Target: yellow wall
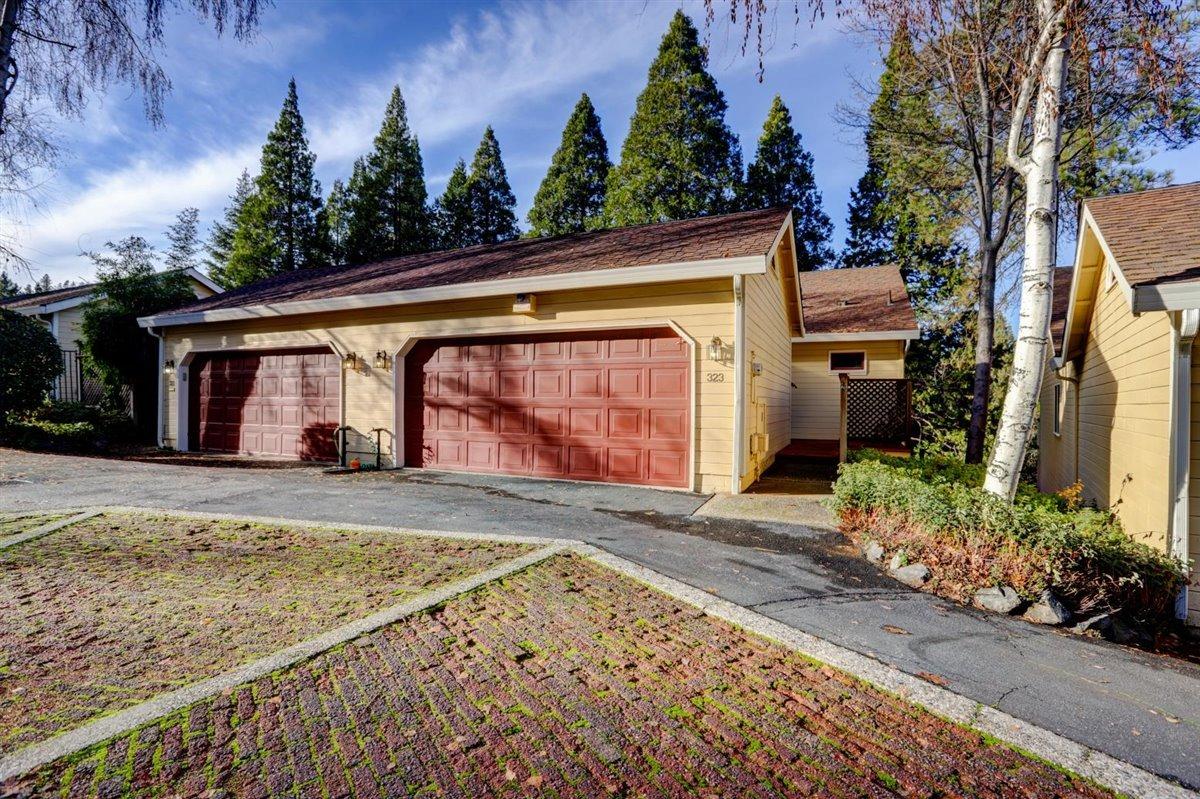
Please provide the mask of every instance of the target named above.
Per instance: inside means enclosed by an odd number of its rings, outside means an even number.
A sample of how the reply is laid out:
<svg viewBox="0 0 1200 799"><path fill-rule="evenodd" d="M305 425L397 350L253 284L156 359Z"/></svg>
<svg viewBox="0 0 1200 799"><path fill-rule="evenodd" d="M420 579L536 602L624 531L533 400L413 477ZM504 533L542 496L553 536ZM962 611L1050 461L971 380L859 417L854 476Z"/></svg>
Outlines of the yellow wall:
<svg viewBox="0 0 1200 799"><path fill-rule="evenodd" d="M774 258L767 274L746 276L744 280L746 352L747 357L746 416L746 434L743 446L746 469L742 477L742 488L748 486L773 462L776 452L790 442L790 420L792 400L791 379L791 326L782 285L788 266L781 269ZM767 440L760 451L752 451L751 435L765 432ZM762 364L761 373L754 375L753 363Z"/></svg>
<svg viewBox="0 0 1200 799"><path fill-rule="evenodd" d="M865 351L867 358L867 373L852 376L874 378L897 379L905 377L904 365L905 341L858 341L843 343L796 343L791 345L791 382L794 386L792 391L790 437L796 439L810 439L837 440L840 435L840 391L838 374L829 372L829 352L834 351Z"/></svg>
<svg viewBox="0 0 1200 799"><path fill-rule="evenodd" d="M80 305L56 312L57 333L56 337L61 348L79 350L79 342L83 339L82 324L84 305Z"/></svg>
<svg viewBox="0 0 1200 799"><path fill-rule="evenodd" d="M1077 428L1077 412L1078 394L1074 381L1060 378L1048 362L1043 379L1042 390L1039 398L1038 457L1038 486L1043 491L1054 492L1074 483L1078 476L1076 447L1078 439L1074 432ZM1053 433L1054 384L1061 384L1060 436Z"/></svg>
<svg viewBox="0 0 1200 799"><path fill-rule="evenodd" d="M583 325L628 326L673 321L696 340L696 378L695 463L697 491L726 491L730 486L733 419L733 358L715 362L706 360L707 343L716 335L728 343L733 340L732 282L727 279L628 288L620 287L539 294L536 315L513 314L511 297L506 297L171 328L166 328L166 357L180 363L189 352L272 347L321 345L331 342L343 352L354 352L370 360L378 349L396 353L410 338L430 335L548 331ZM363 372L345 372L345 423L364 436L375 427L395 430L393 373L368 366ZM176 387L173 377L164 393L165 445L172 446L177 438ZM390 464L393 442L390 436L384 438L384 450ZM366 449L362 443L351 443L350 450Z"/></svg>
<svg viewBox="0 0 1200 799"><path fill-rule="evenodd" d="M1076 397L1069 392L1068 414L1064 415L1061 438L1055 442L1046 409L1049 386L1044 386L1042 440L1047 442L1039 469L1039 488L1053 492L1073 482L1076 474L1083 484L1083 499L1101 508L1114 507L1128 535L1165 551L1170 509L1169 464L1170 354L1170 322L1166 313L1148 313L1134 317L1119 284L1100 279L1093 313L1088 326L1082 356L1075 361L1079 380Z"/></svg>
<svg viewBox="0 0 1200 799"><path fill-rule="evenodd" d="M1200 339L1193 344L1192 356L1191 385L1191 417L1189 487L1189 522L1188 545L1189 559L1194 567L1200 560ZM1188 620L1191 624L1200 625L1200 568L1193 572L1192 585L1188 592Z"/></svg>

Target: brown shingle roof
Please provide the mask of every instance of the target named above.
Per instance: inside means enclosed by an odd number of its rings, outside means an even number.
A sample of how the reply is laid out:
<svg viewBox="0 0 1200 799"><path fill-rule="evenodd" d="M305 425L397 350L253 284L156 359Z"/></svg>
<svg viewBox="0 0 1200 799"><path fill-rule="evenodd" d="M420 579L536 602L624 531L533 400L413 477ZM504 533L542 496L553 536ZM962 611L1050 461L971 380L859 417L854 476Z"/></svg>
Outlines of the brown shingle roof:
<svg viewBox="0 0 1200 799"><path fill-rule="evenodd" d="M1200 182L1092 199L1085 203L1126 279L1133 286L1200 279Z"/></svg>
<svg viewBox="0 0 1200 799"><path fill-rule="evenodd" d="M819 270L800 274L805 334L880 332L884 331L917 330L917 322L900 269L893 264L874 267Z"/></svg>
<svg viewBox="0 0 1200 799"><path fill-rule="evenodd" d="M1056 355L1062 350L1067 314L1068 316L1070 294L1073 272L1073 266L1061 266L1054 269L1052 288L1052 302L1050 328L1051 341L1053 350Z"/></svg>
<svg viewBox="0 0 1200 799"><path fill-rule="evenodd" d="M0 307L12 310L42 306L90 294L95 288L97 284L85 284L82 285L39 292L17 295L6 298L0 300Z"/></svg>
<svg viewBox="0 0 1200 799"><path fill-rule="evenodd" d="M178 313L370 294L516 278L522 278L767 254L787 217L786 209L767 209L548 238L522 239L504 243L399 257L362 265L309 270L281 275L189 304Z"/></svg>

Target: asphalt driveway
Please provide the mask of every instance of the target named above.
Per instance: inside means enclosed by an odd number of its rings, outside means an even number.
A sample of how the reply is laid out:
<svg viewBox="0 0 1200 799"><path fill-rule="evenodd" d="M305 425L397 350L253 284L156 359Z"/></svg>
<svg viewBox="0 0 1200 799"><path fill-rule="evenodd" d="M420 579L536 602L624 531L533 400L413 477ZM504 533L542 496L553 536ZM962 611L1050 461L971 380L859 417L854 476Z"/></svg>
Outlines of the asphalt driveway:
<svg viewBox="0 0 1200 799"><path fill-rule="evenodd" d="M44 455L0 450L0 511L115 504L433 529L556 536L583 540L820 637L942 683L954 691L1196 789L1200 785L1200 667L979 612L903 587L855 556L835 530L815 519L804 525L692 516L707 498L685 493L413 471L343 476L324 475L317 469L267 470L170 465Z"/></svg>

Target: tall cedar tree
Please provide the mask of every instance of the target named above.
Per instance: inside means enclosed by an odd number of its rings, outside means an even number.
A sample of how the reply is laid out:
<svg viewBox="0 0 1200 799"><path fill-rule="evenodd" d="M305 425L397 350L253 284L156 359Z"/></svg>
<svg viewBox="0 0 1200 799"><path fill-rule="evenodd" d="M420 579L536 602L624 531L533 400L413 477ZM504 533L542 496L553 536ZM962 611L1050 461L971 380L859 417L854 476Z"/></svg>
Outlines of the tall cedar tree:
<svg viewBox="0 0 1200 799"><path fill-rule="evenodd" d="M500 148L492 127L488 125L473 160L468 184L468 194L473 215L473 244L491 244L516 238L519 234L515 213L516 200L510 186L502 159Z"/></svg>
<svg viewBox="0 0 1200 799"><path fill-rule="evenodd" d="M166 232L166 237L171 242L165 260L167 268L181 270L199 267L198 254L201 246L199 238L199 213L196 207L183 208L178 214L176 222L171 225Z"/></svg>
<svg viewBox="0 0 1200 799"><path fill-rule="evenodd" d="M588 95L584 93L576 105L564 129L560 146L553 155L548 171L539 188L528 216L532 236L549 236L580 232L602 227L608 175L611 168L606 141L601 130L600 120Z"/></svg>
<svg viewBox="0 0 1200 799"><path fill-rule="evenodd" d="M871 150L869 131L867 137L867 167L851 194L847 221L848 231L845 246L839 260L839 266L850 268L874 266L894 262L895 258L893 246L895 231L895 219L886 209L885 170Z"/></svg>
<svg viewBox="0 0 1200 799"><path fill-rule="evenodd" d="M322 205L320 186L314 175L315 156L309 148L303 120L299 110L295 80L291 79L279 118L262 151L260 172L255 181L255 191L244 205L238 221L227 276L232 286L240 286L268 276L323 265L327 260L328 247L324 228L319 222Z"/></svg>
<svg viewBox="0 0 1200 799"><path fill-rule="evenodd" d="M355 168L358 173L348 198L349 216L347 223L346 261L361 262L424 251L431 247L433 237L423 165L418 140L409 127L405 103L397 85L393 90L371 152Z"/></svg>
<svg viewBox="0 0 1200 799"><path fill-rule="evenodd" d="M453 169L444 192L435 205L435 214L438 230L439 246L444 249L454 249L474 243L473 221L470 194L470 178L464 161L460 159Z"/></svg>
<svg viewBox="0 0 1200 799"><path fill-rule="evenodd" d="M744 207L751 208L785 206L793 209L793 222L797 249L796 258L799 271L810 271L821 268L835 257L829 243L833 227L822 206L822 197L816 186L813 170L813 155L803 147L800 136L794 129L790 112L777 94L769 110L759 141L755 159L749 166L743 194Z"/></svg>
<svg viewBox="0 0 1200 799"><path fill-rule="evenodd" d="M331 264L340 265L347 263L347 248L349 233L350 210L349 205L350 199L345 183L340 179L335 179L332 185L323 210L326 235L329 245L329 256Z"/></svg>
<svg viewBox="0 0 1200 799"><path fill-rule="evenodd" d="M734 208L742 173L741 151L736 138L725 123L726 100L707 70L707 51L700 43L696 28L682 11L676 11L648 73L648 82L638 99L622 149L620 163L610 171L605 215L611 224L626 225L671 220L724 212Z"/></svg>
<svg viewBox="0 0 1200 799"><path fill-rule="evenodd" d="M254 190L254 182L247 170L243 170L236 183L234 192L229 199L229 204L225 209L221 219L213 222L209 238L205 246L207 253L205 263L208 273L213 280L226 286L230 285L225 277L233 247L233 241L239 217L246 202Z"/></svg>

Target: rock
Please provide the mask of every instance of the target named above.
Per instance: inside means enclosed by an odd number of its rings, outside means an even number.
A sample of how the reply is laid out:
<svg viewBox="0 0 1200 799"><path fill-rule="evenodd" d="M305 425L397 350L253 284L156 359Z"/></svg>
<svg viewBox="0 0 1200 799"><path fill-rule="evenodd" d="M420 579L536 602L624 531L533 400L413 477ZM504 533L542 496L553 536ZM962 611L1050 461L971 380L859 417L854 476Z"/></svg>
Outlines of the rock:
<svg viewBox="0 0 1200 799"><path fill-rule="evenodd" d="M889 570L894 572L895 571L906 566L907 562L907 554L904 549L899 549L892 557L889 563Z"/></svg>
<svg viewBox="0 0 1200 799"><path fill-rule="evenodd" d="M1110 613L1101 613L1086 619L1078 623L1071 628L1072 633L1099 636L1111 640L1113 636L1113 621Z"/></svg>
<svg viewBox="0 0 1200 799"><path fill-rule="evenodd" d="M1111 621L1112 633L1112 640L1120 644L1143 647L1151 647L1154 643L1154 636L1144 627L1126 618L1119 616L1114 616Z"/></svg>
<svg viewBox="0 0 1200 799"><path fill-rule="evenodd" d="M976 606L996 613L1009 614L1021 604L1020 598L1014 589L1008 586L993 586L983 588L975 592L973 599Z"/></svg>
<svg viewBox="0 0 1200 799"><path fill-rule="evenodd" d="M886 553L883 547L877 542L871 541L864 547L863 552L865 558L871 562L878 564L882 562Z"/></svg>
<svg viewBox="0 0 1200 799"><path fill-rule="evenodd" d="M1030 606L1023 615L1024 620L1040 624L1053 625L1061 625L1067 623L1070 619L1070 613L1048 588L1043 591L1039 599Z"/></svg>
<svg viewBox="0 0 1200 799"><path fill-rule="evenodd" d="M931 572L929 568L923 564L917 563L890 570L891 576L903 583L911 587L918 588L922 587L931 577Z"/></svg>

